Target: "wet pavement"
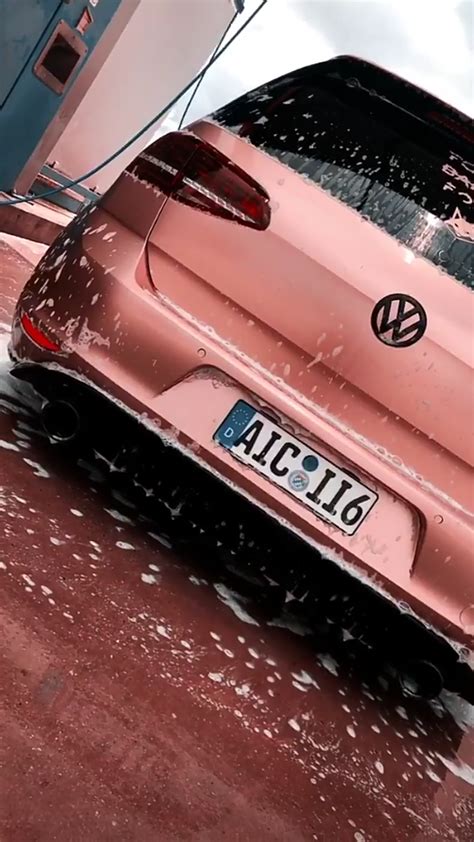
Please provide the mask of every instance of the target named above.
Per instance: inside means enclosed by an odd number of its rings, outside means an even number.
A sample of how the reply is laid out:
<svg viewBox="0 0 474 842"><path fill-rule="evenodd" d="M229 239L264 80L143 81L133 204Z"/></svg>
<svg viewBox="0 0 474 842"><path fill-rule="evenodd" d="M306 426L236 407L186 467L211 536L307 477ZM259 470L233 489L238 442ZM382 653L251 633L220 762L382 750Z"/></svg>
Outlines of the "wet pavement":
<svg viewBox="0 0 474 842"><path fill-rule="evenodd" d="M162 535L138 522L137 513L100 484L96 468L75 471L35 434L9 375L6 349L12 305L38 254L34 248L0 240L0 836L3 842L76 842L100 840L152 842L235 840L269 842L370 842L472 841L474 837L474 708L452 693L432 703L406 698L386 681L347 675L331 653L316 655L303 626L286 615L269 625L225 584L188 559L180 558Z"/></svg>

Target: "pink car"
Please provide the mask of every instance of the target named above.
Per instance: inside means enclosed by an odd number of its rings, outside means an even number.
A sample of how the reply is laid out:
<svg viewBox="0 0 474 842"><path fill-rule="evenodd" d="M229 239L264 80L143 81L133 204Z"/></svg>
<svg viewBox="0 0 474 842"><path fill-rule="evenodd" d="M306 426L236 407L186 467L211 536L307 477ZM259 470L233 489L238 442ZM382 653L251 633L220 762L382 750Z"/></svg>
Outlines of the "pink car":
<svg viewBox="0 0 474 842"><path fill-rule="evenodd" d="M355 58L343 57L295 71L250 92L185 131L164 135L137 157L96 205L86 208L50 248L21 295L14 319L11 352L19 376L41 383L54 375L108 395L158 434L353 575L365 581L449 640L465 660L472 658L474 625L473 442L474 420L473 363L474 278L472 125L466 116L384 70ZM45 406L58 438L72 435L82 410L72 399L61 414L53 402Z"/></svg>

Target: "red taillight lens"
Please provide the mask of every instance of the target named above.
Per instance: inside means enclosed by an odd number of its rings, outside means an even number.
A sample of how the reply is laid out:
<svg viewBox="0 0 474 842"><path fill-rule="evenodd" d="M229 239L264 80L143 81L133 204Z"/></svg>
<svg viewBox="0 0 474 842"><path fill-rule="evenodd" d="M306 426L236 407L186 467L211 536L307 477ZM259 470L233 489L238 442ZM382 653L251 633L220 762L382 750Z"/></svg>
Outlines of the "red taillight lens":
<svg viewBox="0 0 474 842"><path fill-rule="evenodd" d="M45 350L53 352L58 352L61 350L61 346L56 342L50 339L38 326L34 324L26 313L23 313L20 319L21 326L28 338L40 347Z"/></svg>
<svg viewBox="0 0 474 842"><path fill-rule="evenodd" d="M151 184L170 197L204 212L260 230L266 229L270 221L269 197L263 188L249 175L210 144L188 133L175 132L162 137L140 155L128 168L131 173Z"/></svg>

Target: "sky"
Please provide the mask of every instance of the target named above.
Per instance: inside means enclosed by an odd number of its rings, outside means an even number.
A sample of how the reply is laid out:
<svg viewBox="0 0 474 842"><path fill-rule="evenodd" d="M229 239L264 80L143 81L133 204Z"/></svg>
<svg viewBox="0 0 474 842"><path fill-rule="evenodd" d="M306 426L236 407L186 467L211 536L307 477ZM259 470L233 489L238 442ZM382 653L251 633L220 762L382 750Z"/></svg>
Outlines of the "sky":
<svg viewBox="0 0 474 842"><path fill-rule="evenodd" d="M287 71L342 54L352 54L375 62L415 83L472 116L474 112L474 3L470 0L268 0L267 4L245 31L207 73L187 117L186 123L206 114L244 92ZM246 0L244 13L238 16L235 27L239 27L245 19L259 4L259 0ZM166 129L170 129L183 110L179 106L166 121Z"/></svg>

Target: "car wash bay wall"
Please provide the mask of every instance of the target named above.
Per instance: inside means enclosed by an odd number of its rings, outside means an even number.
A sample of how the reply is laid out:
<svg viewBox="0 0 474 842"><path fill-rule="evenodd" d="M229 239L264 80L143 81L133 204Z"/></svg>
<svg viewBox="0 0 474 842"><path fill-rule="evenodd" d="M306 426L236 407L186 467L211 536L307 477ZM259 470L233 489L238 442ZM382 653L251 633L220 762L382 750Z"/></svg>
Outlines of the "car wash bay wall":
<svg viewBox="0 0 474 842"><path fill-rule="evenodd" d="M87 91L51 152L49 162L74 178L87 171L109 156L163 108L199 70L209 57L234 13L233 0L141 0L117 43ZM156 132L156 126L102 171L84 183L91 188L104 192L129 162L146 144Z"/></svg>
<svg viewBox="0 0 474 842"><path fill-rule="evenodd" d="M9 191L15 189L28 188L71 117L73 101L76 107L102 65L139 0L0 0L0 190Z"/></svg>

